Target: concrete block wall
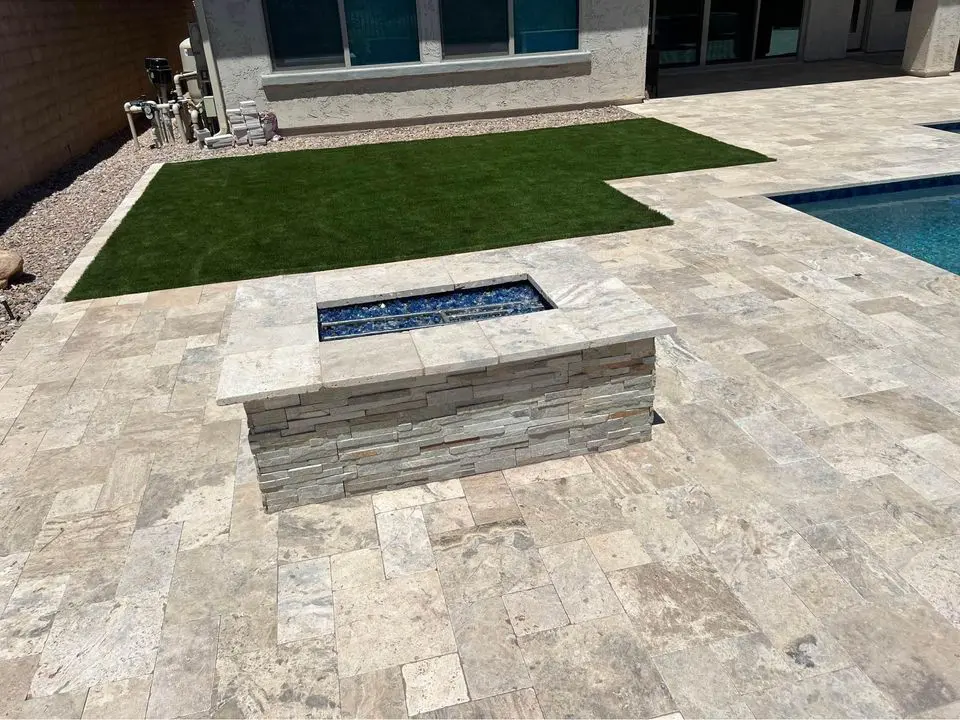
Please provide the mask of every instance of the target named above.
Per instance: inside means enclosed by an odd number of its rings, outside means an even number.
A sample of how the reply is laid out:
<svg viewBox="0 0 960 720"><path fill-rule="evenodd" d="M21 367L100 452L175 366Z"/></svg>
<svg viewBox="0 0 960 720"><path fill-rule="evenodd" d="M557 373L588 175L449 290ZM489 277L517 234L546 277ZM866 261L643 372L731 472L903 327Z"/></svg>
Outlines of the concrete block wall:
<svg viewBox="0 0 960 720"><path fill-rule="evenodd" d="M483 370L438 375L255 401L245 403L251 448L257 463L264 504L268 512L377 490L473 475L551 459L613 449L651 439L655 345L652 339L541 359L497 365Z"/></svg>
<svg viewBox="0 0 960 720"><path fill-rule="evenodd" d="M179 71L178 44L186 37L193 14L192 0L1 0L0 5L0 104L3 129L0 133L0 198L5 198L25 186L41 180L100 141L127 126L122 107L123 101L135 99L150 90L142 62L146 56L166 56Z"/></svg>

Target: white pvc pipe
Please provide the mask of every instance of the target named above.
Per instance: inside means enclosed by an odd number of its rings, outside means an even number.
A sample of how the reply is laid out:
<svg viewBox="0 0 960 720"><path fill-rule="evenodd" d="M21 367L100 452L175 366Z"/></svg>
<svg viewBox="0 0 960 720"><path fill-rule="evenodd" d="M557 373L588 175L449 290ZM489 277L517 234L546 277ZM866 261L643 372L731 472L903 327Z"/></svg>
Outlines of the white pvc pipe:
<svg viewBox="0 0 960 720"><path fill-rule="evenodd" d="M174 75L174 84L177 91L181 97L190 98L189 91L184 91L181 86L181 82L189 80L196 79L200 76L197 71L193 71Z"/></svg>
<svg viewBox="0 0 960 720"><path fill-rule="evenodd" d="M182 107L180 103L176 102L171 102L170 105L171 116L173 124L179 132L181 138L185 144L189 144L189 133L181 111Z"/></svg>
<svg viewBox="0 0 960 720"><path fill-rule="evenodd" d="M124 110L126 114L132 137L135 143L135 146L137 150L141 149L138 136L133 118L133 115L137 113L142 113L141 108L132 104L131 102L124 103Z"/></svg>
<svg viewBox="0 0 960 720"><path fill-rule="evenodd" d="M199 111L194 107L190 107L189 114L192 127L193 137L198 139L199 135L200 127L199 123L200 121L200 116Z"/></svg>

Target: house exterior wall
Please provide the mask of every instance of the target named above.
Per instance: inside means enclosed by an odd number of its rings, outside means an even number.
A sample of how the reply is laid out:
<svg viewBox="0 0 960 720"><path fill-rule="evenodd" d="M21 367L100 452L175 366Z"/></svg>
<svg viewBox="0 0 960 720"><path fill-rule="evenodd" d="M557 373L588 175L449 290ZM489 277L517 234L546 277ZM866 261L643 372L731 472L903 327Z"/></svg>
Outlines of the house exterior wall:
<svg viewBox="0 0 960 720"><path fill-rule="evenodd" d="M3 0L0 4L0 94L3 110L3 133L0 142L0 198L7 197L26 185L37 182L70 160L88 151L94 144L126 126L122 104L150 90L142 62L146 56L167 56L175 66L178 61L178 44L186 37L193 12L191 0L99 0L95 3L72 0Z"/></svg>
<svg viewBox="0 0 960 720"><path fill-rule="evenodd" d="M915 0L903 61L903 68L907 73L920 77L934 77L948 75L956 69L960 44L960 0Z"/></svg>
<svg viewBox="0 0 960 720"><path fill-rule="evenodd" d="M418 0L421 60L416 69L426 68L431 74L381 78L341 79L352 74L340 68L337 79L317 72L309 82L276 86L269 85L274 74L261 0L202 0L202 5L226 104L233 108L242 100L253 100L277 113L282 130L305 131L318 128L384 123L597 104L643 98L649 9L648 0L580 0L580 53L576 61L538 67L525 67L535 55L490 58L483 68L434 73L444 63L440 53L438 0Z"/></svg>
<svg viewBox="0 0 960 720"><path fill-rule="evenodd" d="M896 0L874 0L869 21L865 50L869 52L886 52L904 50L911 17L911 12L905 11L896 12Z"/></svg>
<svg viewBox="0 0 960 720"><path fill-rule="evenodd" d="M855 0L810 0L807 9L806 30L802 58L807 61L838 59L846 58L850 21Z"/></svg>

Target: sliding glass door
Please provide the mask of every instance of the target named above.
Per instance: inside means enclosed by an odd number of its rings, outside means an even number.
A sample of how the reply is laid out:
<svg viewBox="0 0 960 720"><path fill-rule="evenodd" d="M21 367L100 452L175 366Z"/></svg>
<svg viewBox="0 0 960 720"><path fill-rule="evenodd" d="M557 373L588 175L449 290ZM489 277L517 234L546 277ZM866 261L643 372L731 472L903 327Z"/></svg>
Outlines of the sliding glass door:
<svg viewBox="0 0 960 720"><path fill-rule="evenodd" d="M773 2L763 2L760 7L756 58L760 58L789 56L798 54L803 15L804 0L780 0Z"/></svg>
<svg viewBox="0 0 960 720"><path fill-rule="evenodd" d="M706 58L708 64L753 60L756 11L756 0L713 0L710 4L710 12Z"/></svg>
<svg viewBox="0 0 960 720"><path fill-rule="evenodd" d="M655 42L660 52L661 65L665 67L670 66L700 65L704 0L657 0L655 11Z"/></svg>
<svg viewBox="0 0 960 720"><path fill-rule="evenodd" d="M798 54L804 10L805 0L653 0L652 15L652 30L655 44L660 53L661 67L707 65L750 61L763 58L784 57Z"/></svg>

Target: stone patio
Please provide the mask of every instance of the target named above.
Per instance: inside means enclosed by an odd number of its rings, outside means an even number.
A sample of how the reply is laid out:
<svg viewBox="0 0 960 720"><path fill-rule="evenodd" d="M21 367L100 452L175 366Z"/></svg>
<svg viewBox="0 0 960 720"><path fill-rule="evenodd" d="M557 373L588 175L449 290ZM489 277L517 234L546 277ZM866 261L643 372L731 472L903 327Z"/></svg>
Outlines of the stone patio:
<svg viewBox="0 0 960 720"><path fill-rule="evenodd" d="M900 78L658 101L634 109L779 158L779 163L616 182L616 186L672 216L676 226L579 241L582 248L679 325L679 339L660 342L657 408L665 420L650 443L596 455L264 515L239 407L218 407L214 399L234 298L234 285L207 286L88 302L43 304L0 355L0 715L36 717L311 716L540 717L719 717L958 717L960 707L960 278L759 197L763 193L960 170L960 137L914 125L960 117L960 77L926 80Z"/></svg>

